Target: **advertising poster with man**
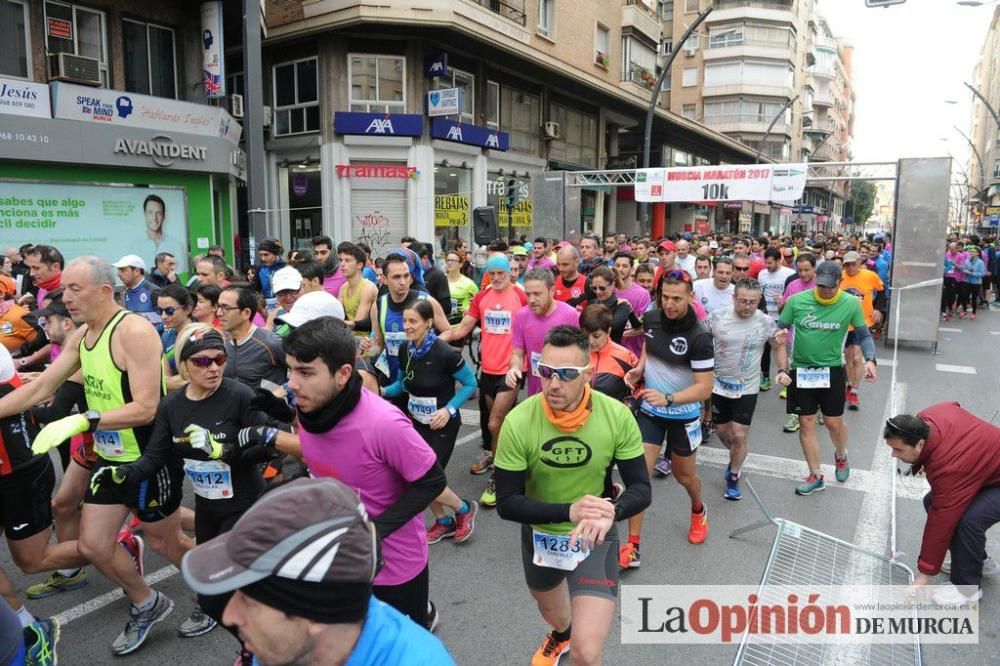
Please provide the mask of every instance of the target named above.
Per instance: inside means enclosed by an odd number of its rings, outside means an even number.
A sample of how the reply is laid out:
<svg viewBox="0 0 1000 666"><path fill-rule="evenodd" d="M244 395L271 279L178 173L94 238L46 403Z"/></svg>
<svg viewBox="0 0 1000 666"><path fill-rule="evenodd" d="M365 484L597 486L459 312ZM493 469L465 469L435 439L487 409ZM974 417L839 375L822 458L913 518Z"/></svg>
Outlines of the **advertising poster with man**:
<svg viewBox="0 0 1000 666"><path fill-rule="evenodd" d="M157 253L167 252L176 256L178 273L188 271L187 208L185 190L181 188L34 183L0 180L0 233L6 245L16 247L27 243L36 244L44 241L59 248L67 260L82 255L113 257L136 253L152 268Z"/></svg>

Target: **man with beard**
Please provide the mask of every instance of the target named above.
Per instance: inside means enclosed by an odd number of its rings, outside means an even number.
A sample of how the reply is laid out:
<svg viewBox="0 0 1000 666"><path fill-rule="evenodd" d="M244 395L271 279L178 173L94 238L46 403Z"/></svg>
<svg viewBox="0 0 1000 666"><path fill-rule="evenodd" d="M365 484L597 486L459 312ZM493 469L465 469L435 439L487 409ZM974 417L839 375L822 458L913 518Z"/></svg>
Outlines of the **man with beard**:
<svg viewBox="0 0 1000 666"><path fill-rule="evenodd" d="M323 285L325 291L337 298L341 288L346 280L340 269L338 259L340 248L337 248L337 253L333 252L334 245L332 240L329 236L322 235L313 237L311 241L315 260L319 262L323 267L325 277Z"/></svg>

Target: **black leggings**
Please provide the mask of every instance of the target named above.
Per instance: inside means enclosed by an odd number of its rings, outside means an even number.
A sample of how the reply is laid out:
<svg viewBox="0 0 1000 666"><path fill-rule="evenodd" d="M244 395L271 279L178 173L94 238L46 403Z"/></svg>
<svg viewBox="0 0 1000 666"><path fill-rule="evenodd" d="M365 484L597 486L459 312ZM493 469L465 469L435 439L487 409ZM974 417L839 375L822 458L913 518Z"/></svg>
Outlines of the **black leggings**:
<svg viewBox="0 0 1000 666"><path fill-rule="evenodd" d="M398 585L373 585L373 593L375 597L407 616L421 627L427 628L429 589L429 568L426 566L419 574L409 581Z"/></svg>
<svg viewBox="0 0 1000 666"><path fill-rule="evenodd" d="M959 308L962 312L971 307L973 313L977 312L981 288L980 284L972 284L968 282L963 282L958 285L959 301Z"/></svg>
<svg viewBox="0 0 1000 666"><path fill-rule="evenodd" d="M197 544L202 544L221 534L229 531L249 507L245 505L229 511L221 511L215 508L209 509L204 505L215 500L207 500L203 502L199 499L195 513L195 534ZM222 616L233 592L217 595L206 595L198 594L198 604L207 615L215 620L242 643L236 630L227 626L222 623Z"/></svg>
<svg viewBox="0 0 1000 666"><path fill-rule="evenodd" d="M453 451L461 423L460 417L450 419L445 427L434 431L429 426L413 420L413 425L415 429L436 454L438 463L443 469L447 466Z"/></svg>
<svg viewBox="0 0 1000 666"><path fill-rule="evenodd" d="M941 309L942 314L947 313L955 307L958 296L958 283L956 279L952 277L945 276L943 282Z"/></svg>

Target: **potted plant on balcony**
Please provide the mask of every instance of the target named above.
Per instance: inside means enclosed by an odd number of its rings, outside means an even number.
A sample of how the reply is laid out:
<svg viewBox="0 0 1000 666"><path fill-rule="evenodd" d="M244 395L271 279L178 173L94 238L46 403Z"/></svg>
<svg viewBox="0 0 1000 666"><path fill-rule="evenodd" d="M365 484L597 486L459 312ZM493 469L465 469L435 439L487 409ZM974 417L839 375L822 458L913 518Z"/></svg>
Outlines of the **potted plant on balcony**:
<svg viewBox="0 0 1000 666"><path fill-rule="evenodd" d="M610 59L606 52L600 50L596 50L595 55L595 64L605 69L608 69Z"/></svg>
<svg viewBox="0 0 1000 666"><path fill-rule="evenodd" d="M631 73L630 80L638 84L651 89L655 86L656 78L652 71L634 62L631 65Z"/></svg>

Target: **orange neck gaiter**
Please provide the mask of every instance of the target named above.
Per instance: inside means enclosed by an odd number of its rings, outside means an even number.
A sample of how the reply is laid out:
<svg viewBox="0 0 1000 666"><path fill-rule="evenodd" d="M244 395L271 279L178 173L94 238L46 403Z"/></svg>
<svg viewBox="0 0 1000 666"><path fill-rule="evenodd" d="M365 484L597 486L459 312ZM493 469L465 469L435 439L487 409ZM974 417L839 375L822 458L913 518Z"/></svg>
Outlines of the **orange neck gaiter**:
<svg viewBox="0 0 1000 666"><path fill-rule="evenodd" d="M584 426L593 409L590 385L584 385L584 394L577 407L572 411L557 411L552 409L546 400L544 394L541 398L542 406L546 417L560 432L576 432Z"/></svg>

